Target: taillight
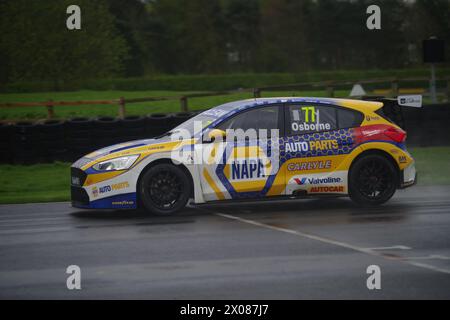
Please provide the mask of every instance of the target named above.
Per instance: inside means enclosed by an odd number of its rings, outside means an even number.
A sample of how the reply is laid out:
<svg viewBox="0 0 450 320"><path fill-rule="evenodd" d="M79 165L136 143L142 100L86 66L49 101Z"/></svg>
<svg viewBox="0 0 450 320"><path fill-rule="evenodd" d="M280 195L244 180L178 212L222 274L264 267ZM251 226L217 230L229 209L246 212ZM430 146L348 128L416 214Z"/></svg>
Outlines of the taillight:
<svg viewBox="0 0 450 320"><path fill-rule="evenodd" d="M395 127L390 127L385 130L384 131L383 133L392 140L398 143L402 143L405 142L406 138L406 132L400 129L394 128Z"/></svg>

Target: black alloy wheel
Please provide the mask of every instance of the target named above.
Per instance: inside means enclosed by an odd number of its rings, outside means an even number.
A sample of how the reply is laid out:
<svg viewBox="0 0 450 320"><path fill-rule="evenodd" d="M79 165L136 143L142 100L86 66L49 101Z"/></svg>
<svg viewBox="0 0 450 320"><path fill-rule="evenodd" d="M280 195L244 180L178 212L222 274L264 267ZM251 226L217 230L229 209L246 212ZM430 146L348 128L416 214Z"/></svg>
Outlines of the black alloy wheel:
<svg viewBox="0 0 450 320"><path fill-rule="evenodd" d="M352 166L349 175L349 194L352 200L361 205L370 206L382 204L389 200L395 193L398 183L398 171L390 160L381 155L375 154L370 154L357 159L356 161Z"/></svg>
<svg viewBox="0 0 450 320"><path fill-rule="evenodd" d="M189 198L191 187L191 183L184 170L179 167L180 166L169 164L157 164L145 172L140 180L139 193L142 203L146 209L155 214L160 215L170 215L184 208Z"/></svg>

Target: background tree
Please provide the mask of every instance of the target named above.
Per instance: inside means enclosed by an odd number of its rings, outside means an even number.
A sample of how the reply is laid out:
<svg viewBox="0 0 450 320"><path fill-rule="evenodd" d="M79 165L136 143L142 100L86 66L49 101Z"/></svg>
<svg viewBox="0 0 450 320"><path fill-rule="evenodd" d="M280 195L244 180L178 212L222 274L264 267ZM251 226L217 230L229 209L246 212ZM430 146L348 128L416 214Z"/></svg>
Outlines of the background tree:
<svg viewBox="0 0 450 320"><path fill-rule="evenodd" d="M2 0L0 4L0 37L1 82L53 80L57 88L66 82L89 78L107 78L117 76L138 76L159 74L253 72L302 72L311 70L375 69L421 66L422 40L434 35L446 40L448 54L450 38L450 0L380 0L375 3L381 7L381 30L367 30L366 25L366 8L374 2L367 0L118 0L80 0L76 2L82 9L82 31L70 31L65 28L66 7L73 2L66 0Z"/></svg>
<svg viewBox="0 0 450 320"><path fill-rule="evenodd" d="M76 3L82 8L81 19L81 30L71 31L66 28L66 8L73 2L66 0L53 0L39 1L14 0L2 2L0 6L1 17L0 28L2 34L0 48L8 62L7 70L9 79L14 81L49 80L54 81L56 90L68 81L89 78L107 77L121 74L123 59L126 55L127 49L123 38L118 35L114 27L113 18L109 12L106 1L98 1L80 0Z"/></svg>

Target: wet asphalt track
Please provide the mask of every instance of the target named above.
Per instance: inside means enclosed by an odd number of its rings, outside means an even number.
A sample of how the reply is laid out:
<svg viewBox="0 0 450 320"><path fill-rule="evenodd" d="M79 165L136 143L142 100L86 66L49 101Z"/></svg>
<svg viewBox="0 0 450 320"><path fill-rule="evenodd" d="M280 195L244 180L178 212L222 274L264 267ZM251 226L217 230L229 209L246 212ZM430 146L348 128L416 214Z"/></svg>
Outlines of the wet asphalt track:
<svg viewBox="0 0 450 320"><path fill-rule="evenodd" d="M382 299L450 298L450 187L417 187L398 192L391 202L379 208L364 210L355 207L348 199L304 200L229 204L193 207L174 217L153 217L137 211L82 211L70 207L67 203L13 205L0 205L0 298L56 298L213 299L313 299L319 298ZM81 266L81 290L69 291L66 287L66 267L73 264ZM373 264L381 267L381 290L368 290L366 286L366 267Z"/></svg>

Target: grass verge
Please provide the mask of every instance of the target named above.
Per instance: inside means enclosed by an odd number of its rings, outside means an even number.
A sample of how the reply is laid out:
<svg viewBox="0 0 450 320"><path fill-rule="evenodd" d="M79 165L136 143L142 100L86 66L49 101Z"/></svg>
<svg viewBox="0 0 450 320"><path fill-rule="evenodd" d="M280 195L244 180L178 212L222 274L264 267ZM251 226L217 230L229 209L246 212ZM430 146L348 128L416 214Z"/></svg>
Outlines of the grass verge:
<svg viewBox="0 0 450 320"><path fill-rule="evenodd" d="M27 166L19 165L0 165L0 204L15 203L49 202L56 201L66 201L70 200L70 164L57 162L52 164L39 164ZM410 148L409 150L416 161L416 167L419 173L418 185L446 185L450 184L450 147L430 147L426 148Z"/></svg>

